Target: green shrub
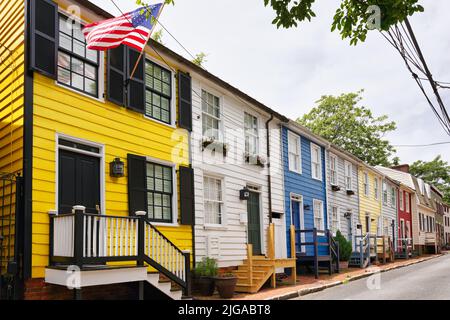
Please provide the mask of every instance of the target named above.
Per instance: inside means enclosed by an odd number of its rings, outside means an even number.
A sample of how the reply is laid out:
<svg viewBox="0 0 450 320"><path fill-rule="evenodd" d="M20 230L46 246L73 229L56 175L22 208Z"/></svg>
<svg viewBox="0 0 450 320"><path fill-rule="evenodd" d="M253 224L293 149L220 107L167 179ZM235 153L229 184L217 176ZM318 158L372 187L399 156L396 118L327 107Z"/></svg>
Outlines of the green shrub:
<svg viewBox="0 0 450 320"><path fill-rule="evenodd" d="M335 241L339 244L340 260L341 261L347 261L350 259L352 252L352 243L345 238L339 230L336 232Z"/></svg>
<svg viewBox="0 0 450 320"><path fill-rule="evenodd" d="M206 257L204 257L201 261L197 263L195 268L194 270L194 274L198 277L213 277L217 276L218 272L218 267L217 260L212 258Z"/></svg>

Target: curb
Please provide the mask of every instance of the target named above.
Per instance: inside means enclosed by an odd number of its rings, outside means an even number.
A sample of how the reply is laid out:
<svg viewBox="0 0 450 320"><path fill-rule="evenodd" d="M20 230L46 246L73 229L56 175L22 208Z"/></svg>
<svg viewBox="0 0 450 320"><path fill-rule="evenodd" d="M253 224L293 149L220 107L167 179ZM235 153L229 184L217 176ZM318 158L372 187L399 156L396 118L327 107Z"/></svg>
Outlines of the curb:
<svg viewBox="0 0 450 320"><path fill-rule="evenodd" d="M418 261L414 261L406 264L388 268L381 270L370 271L341 281L337 281L319 286L312 287L310 288L306 288L290 292L282 295L267 298L264 300L287 300L307 295L313 293L319 292L333 287L365 278L369 277L377 273L382 273L406 267L417 264L437 258L444 256L447 253L443 253L430 257L428 257Z"/></svg>

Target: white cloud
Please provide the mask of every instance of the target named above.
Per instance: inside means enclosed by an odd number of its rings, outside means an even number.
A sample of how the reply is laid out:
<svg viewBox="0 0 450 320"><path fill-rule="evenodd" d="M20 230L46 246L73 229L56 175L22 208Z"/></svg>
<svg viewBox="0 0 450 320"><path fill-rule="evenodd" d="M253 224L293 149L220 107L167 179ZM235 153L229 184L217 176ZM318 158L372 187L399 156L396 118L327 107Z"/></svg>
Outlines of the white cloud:
<svg viewBox="0 0 450 320"><path fill-rule="evenodd" d="M303 23L298 28L288 30L278 29L271 24L274 15L271 8L265 8L260 0L237 1L197 0L184 1L178 0L175 6L166 6L160 20L178 40L194 54L202 51L208 54L206 66L208 70L276 110L294 119L307 112L321 95L345 93L365 88L363 104L371 108L376 115L386 114L398 124L398 130L388 136L393 144L417 144L437 142L450 140L439 124L397 52L376 32L370 33L366 42L355 47L340 39L339 34L330 32L333 13L340 1L317 1L315 5L317 16L311 23ZM410 19L412 25L430 68L436 79L450 82L448 67L450 63L450 43L445 35L450 28L449 10L450 2L446 0L424 2L425 12ZM440 153L450 162L450 144L425 148L398 148L398 154L403 162L412 162L419 159L430 160ZM167 46L186 57L191 57L165 32L163 38ZM98 5L115 15L120 14L110 0L92 0ZM114 0L124 12L136 8L134 0ZM440 92L450 107L450 90Z"/></svg>

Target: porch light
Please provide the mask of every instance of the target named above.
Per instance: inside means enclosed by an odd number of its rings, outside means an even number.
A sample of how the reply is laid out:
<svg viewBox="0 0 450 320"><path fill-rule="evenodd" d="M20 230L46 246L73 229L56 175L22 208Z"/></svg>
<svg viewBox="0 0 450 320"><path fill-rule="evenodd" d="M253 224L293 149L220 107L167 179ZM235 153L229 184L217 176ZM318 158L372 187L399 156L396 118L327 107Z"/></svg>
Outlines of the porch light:
<svg viewBox="0 0 450 320"><path fill-rule="evenodd" d="M110 176L115 177L122 177L125 175L124 170L124 162L122 162L120 158L115 158L113 162L110 163Z"/></svg>
<svg viewBox="0 0 450 320"><path fill-rule="evenodd" d="M250 196L250 190L246 187L244 187L244 188L240 190L240 200L248 200Z"/></svg>
<svg viewBox="0 0 450 320"><path fill-rule="evenodd" d="M347 219L351 217L352 213L348 211L344 213L344 218L348 218Z"/></svg>
<svg viewBox="0 0 450 320"><path fill-rule="evenodd" d="M304 210L310 210L311 208L312 207L308 204L305 204L304 206Z"/></svg>

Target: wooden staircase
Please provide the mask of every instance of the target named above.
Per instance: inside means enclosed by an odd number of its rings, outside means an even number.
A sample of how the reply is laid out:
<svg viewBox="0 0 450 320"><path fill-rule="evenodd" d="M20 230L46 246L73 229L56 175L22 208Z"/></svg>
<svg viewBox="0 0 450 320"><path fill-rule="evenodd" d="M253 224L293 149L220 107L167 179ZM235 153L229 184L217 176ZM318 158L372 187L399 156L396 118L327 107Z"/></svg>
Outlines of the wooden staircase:
<svg viewBox="0 0 450 320"><path fill-rule="evenodd" d="M270 280L272 289L276 287L276 268L292 268L292 274L291 279L294 285L296 282L296 262L295 258L275 259L274 229L274 225L270 224L268 232L268 245L267 256L254 256L252 243L247 245L247 257L234 273L238 278L238 280L235 291L237 292L252 293L258 292L266 282ZM295 257L295 245L292 246L294 253L291 257Z"/></svg>

